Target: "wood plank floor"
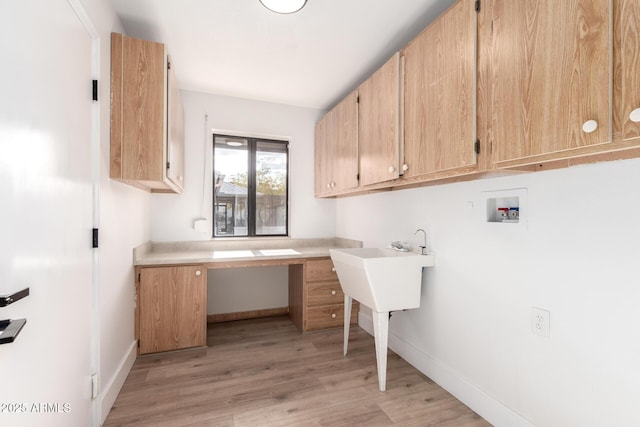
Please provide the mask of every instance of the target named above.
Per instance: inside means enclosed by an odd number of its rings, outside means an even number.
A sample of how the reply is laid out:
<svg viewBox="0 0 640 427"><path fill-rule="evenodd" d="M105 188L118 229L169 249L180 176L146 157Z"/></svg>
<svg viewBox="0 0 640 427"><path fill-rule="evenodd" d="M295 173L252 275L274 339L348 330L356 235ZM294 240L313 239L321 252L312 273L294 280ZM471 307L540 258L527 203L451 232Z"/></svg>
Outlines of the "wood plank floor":
<svg viewBox="0 0 640 427"><path fill-rule="evenodd" d="M208 349L191 350L138 357L106 421L104 426L356 426L486 426L490 425L463 404L390 350L388 358L387 392L378 392L374 339L357 326L352 327L348 356L342 357L342 329L300 334L287 316L279 316L208 325Z"/></svg>

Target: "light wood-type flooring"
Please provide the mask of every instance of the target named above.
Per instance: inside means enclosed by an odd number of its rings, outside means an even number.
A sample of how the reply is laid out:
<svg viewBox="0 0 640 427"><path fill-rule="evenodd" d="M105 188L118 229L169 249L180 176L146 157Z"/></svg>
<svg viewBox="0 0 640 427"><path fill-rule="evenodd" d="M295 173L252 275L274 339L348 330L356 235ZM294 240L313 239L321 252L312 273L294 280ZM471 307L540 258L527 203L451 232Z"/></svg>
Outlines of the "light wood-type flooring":
<svg viewBox="0 0 640 427"><path fill-rule="evenodd" d="M373 338L357 326L352 326L348 356L342 356L342 329L337 329L301 334L286 316L213 324L208 327L208 348L183 351L138 357L106 421L105 426L339 426L485 426L489 424L463 404L390 350L388 358L387 391L383 393L378 390L374 342Z"/></svg>

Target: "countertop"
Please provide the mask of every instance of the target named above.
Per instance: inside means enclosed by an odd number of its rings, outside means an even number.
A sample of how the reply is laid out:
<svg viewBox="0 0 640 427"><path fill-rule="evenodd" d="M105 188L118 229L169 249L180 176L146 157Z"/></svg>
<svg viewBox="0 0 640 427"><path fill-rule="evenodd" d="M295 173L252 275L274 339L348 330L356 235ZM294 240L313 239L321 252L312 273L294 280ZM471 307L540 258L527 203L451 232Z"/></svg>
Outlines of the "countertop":
<svg viewBox="0 0 640 427"><path fill-rule="evenodd" d="M255 262L255 263L275 261L279 260L302 261L307 258L328 257L330 248L351 248L362 247L362 242L354 240L335 237L322 239L263 238L257 239L231 239L204 241L176 242L148 242L133 249L133 265L138 266L171 265L182 264L212 264L214 268L217 263L224 264Z"/></svg>

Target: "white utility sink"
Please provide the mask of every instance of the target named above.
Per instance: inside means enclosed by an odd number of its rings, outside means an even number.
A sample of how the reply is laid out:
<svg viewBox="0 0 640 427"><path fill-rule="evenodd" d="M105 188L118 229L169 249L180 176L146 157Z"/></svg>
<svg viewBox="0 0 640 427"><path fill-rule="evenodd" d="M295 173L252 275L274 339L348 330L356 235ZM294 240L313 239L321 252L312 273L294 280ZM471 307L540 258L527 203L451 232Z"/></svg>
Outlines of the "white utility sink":
<svg viewBox="0 0 640 427"><path fill-rule="evenodd" d="M372 310L379 382L379 390L385 392L389 312L399 310L418 308L420 304L422 273L423 267L435 266L435 257L431 255L422 255L410 252L401 252L390 249L368 248L346 248L344 249L331 249L330 254L345 296L344 354L347 354L352 299L355 299Z"/></svg>

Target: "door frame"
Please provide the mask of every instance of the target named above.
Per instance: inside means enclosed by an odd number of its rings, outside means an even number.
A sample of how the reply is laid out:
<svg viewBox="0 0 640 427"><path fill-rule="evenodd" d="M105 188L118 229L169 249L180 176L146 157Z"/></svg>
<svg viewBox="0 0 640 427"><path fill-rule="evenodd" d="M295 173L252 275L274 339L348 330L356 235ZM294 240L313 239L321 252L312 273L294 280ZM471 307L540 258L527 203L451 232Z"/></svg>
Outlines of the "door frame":
<svg viewBox="0 0 640 427"><path fill-rule="evenodd" d="M100 162L100 134L101 126L100 115L101 111L100 98L100 91L101 39L99 33L80 0L66 0L86 31L91 41L91 73L92 79L98 81L98 100L93 101L91 107L91 175L92 197L92 225L94 229L99 229ZM97 247L92 249L91 274L91 308L90 345L92 390L91 403L92 423L93 427L100 427L102 420L102 413L100 379L100 356L101 350L100 315L99 250Z"/></svg>

